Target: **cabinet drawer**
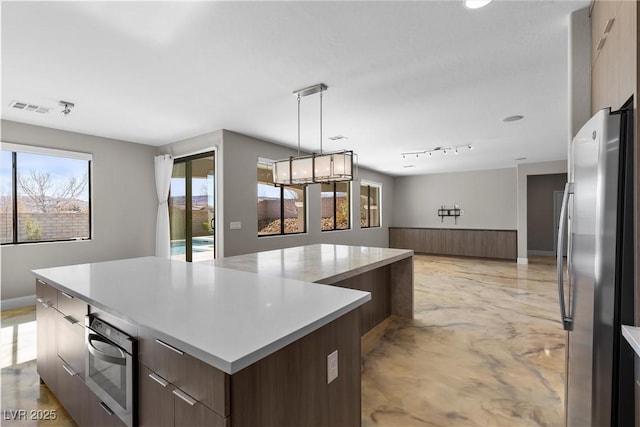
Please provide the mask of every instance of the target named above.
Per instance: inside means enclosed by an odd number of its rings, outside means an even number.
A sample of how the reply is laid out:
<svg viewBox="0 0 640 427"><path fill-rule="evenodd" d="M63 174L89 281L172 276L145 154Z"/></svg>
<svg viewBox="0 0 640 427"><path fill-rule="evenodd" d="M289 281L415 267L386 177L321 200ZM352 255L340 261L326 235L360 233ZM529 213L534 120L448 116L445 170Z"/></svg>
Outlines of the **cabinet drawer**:
<svg viewBox="0 0 640 427"><path fill-rule="evenodd" d="M57 289L38 279L36 279L36 290L37 302L41 303L45 303L53 307L57 307Z"/></svg>
<svg viewBox="0 0 640 427"><path fill-rule="evenodd" d="M57 369L58 391L56 396L60 402L78 425L85 425L85 421L83 417L84 407L86 404L88 389L85 384L76 371L67 364L61 359L57 357Z"/></svg>
<svg viewBox="0 0 640 427"><path fill-rule="evenodd" d="M58 314L57 325L57 354L68 366L82 378L84 378L85 362L85 328L79 323L71 323L69 317L63 317Z"/></svg>
<svg viewBox="0 0 640 427"><path fill-rule="evenodd" d="M210 409L198 402L193 400L188 396L181 395L179 390L174 388L175 399L174 397L175 427L227 427L231 426L230 417L222 417Z"/></svg>
<svg viewBox="0 0 640 427"><path fill-rule="evenodd" d="M141 363L203 404L223 417L227 417L230 413L229 402L229 376L225 373L188 354L176 347L168 344L152 335L141 331L141 337L139 341L139 359Z"/></svg>
<svg viewBox="0 0 640 427"><path fill-rule="evenodd" d="M58 310L66 316L70 316L76 321L83 324L85 316L88 314L88 306L85 302L62 291L58 290L57 300L58 304L57 306Z"/></svg>
<svg viewBox="0 0 640 427"><path fill-rule="evenodd" d="M139 365L138 400L138 418L140 427L170 427L174 425L174 396L172 392L174 387L164 379L141 364Z"/></svg>

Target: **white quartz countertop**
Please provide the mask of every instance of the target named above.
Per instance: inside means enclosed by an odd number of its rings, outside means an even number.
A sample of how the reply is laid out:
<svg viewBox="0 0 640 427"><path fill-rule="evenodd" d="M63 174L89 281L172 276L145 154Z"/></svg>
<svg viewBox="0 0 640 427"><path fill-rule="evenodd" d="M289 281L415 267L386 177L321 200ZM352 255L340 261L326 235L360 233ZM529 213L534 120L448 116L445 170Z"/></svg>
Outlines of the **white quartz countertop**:
<svg viewBox="0 0 640 427"><path fill-rule="evenodd" d="M283 277L311 282L334 283L409 257L413 256L413 250L327 244L309 245L268 251L222 258L209 262L215 266L273 276Z"/></svg>
<svg viewBox="0 0 640 427"><path fill-rule="evenodd" d="M640 327L622 325L622 333L625 338L629 343L634 350L637 355L640 356Z"/></svg>
<svg viewBox="0 0 640 427"><path fill-rule="evenodd" d="M227 373L232 374L280 349L370 300L372 295L366 292L266 275L215 267L206 264L188 263L152 257L130 259L33 270L36 276L55 287L125 320L152 331L156 336Z"/></svg>

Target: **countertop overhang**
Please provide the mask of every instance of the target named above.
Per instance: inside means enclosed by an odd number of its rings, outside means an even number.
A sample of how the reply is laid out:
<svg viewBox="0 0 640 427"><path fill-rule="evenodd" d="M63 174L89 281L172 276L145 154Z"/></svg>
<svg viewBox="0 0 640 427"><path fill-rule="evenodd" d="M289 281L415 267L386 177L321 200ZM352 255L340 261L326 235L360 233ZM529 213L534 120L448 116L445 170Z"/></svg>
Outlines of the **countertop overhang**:
<svg viewBox="0 0 640 427"><path fill-rule="evenodd" d="M319 283L334 283L413 256L413 250L327 244L308 245L260 252L217 259L207 263L215 266L242 271Z"/></svg>
<svg viewBox="0 0 640 427"><path fill-rule="evenodd" d="M334 320L370 300L371 293L293 279L271 274L259 274L197 263L188 263L153 257L137 258L32 270L36 276L56 288L151 332L161 339L229 374L233 374Z"/></svg>

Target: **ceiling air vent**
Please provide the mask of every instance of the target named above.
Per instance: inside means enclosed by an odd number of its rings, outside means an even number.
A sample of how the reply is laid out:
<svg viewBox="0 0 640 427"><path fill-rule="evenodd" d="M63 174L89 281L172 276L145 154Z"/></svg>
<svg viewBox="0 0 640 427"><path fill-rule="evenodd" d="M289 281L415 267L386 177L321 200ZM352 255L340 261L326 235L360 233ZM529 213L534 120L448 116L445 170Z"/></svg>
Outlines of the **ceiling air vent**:
<svg viewBox="0 0 640 427"><path fill-rule="evenodd" d="M18 109L35 112L40 113L42 114L47 113L52 109L49 108L40 106L33 104L17 101L13 100L9 105L11 107Z"/></svg>

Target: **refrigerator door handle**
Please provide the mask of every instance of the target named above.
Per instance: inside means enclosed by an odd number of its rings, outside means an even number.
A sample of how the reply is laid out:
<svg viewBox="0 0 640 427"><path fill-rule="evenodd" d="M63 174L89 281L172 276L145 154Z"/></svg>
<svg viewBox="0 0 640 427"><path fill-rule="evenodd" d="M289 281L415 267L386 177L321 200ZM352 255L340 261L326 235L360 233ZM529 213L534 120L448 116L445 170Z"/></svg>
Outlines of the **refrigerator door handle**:
<svg viewBox="0 0 640 427"><path fill-rule="evenodd" d="M563 328L568 331L572 330L573 323L573 319L567 314L564 294L564 267L563 256L565 227L568 208L569 198L573 193L573 185L575 184L568 182L565 186L561 209L559 223L559 227L557 245L557 261L558 287L560 308L560 312L563 325ZM572 262L571 257L571 242L572 238L569 232L568 239L568 272L571 268L570 263ZM569 276L569 281L571 280Z"/></svg>

